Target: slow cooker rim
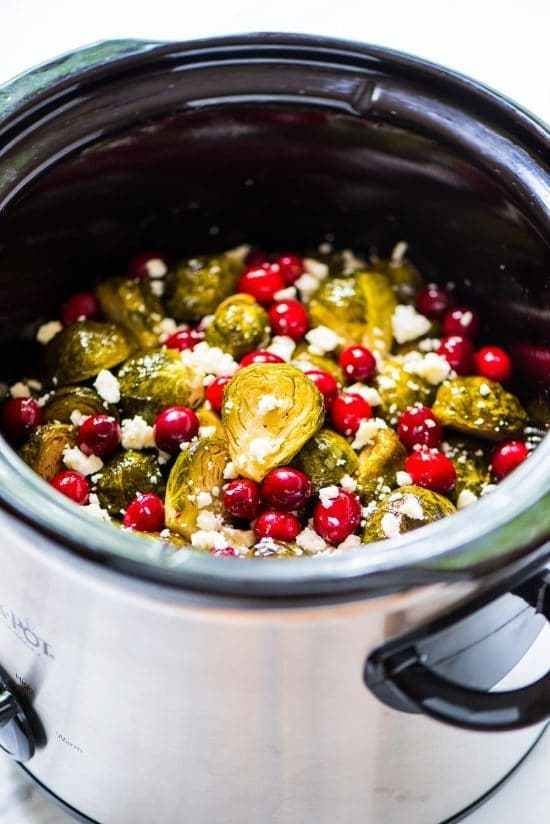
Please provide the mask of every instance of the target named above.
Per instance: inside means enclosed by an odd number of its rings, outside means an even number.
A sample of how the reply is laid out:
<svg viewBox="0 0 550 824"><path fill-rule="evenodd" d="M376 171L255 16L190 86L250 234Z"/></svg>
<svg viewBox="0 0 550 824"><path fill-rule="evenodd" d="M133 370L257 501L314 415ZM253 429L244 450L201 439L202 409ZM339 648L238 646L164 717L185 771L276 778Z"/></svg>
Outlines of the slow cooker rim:
<svg viewBox="0 0 550 824"><path fill-rule="evenodd" d="M411 585L412 578L403 573L416 571L418 577L434 576L437 581L450 576L471 576L495 561L503 562L520 549L508 545L506 552L494 553L491 549L497 539L502 540L515 522L533 508L542 513L540 529L531 523L527 548L541 545L548 536L548 518L544 516L550 502L550 480L544 476L544 464L550 456L550 437L546 437L532 457L491 495L468 510L399 538L379 543L338 556L315 559L279 560L276 565L225 560L182 550L174 553L147 539L121 532L117 535L110 525L84 520L74 505L62 498L28 468L5 442L0 442L0 503L39 530L56 537L71 552L74 547L87 552L88 557L115 565L142 577L167 580L177 585L260 595L315 594L322 591L376 588L382 576L394 590ZM315 36L267 33L207 39L178 43L151 44L144 41L123 41L126 50L108 63L109 69L121 68L129 62L142 63L183 50L187 53L254 46L288 46L318 49L323 57L332 50L410 68L424 77L473 94L522 128L529 139L550 145L550 135L542 123L512 102L476 81L432 63L381 47ZM56 93L67 83L74 85L77 79L86 79L102 66L86 66L84 61L77 71L40 91L21 97L18 105L0 114L0 127L14 123L27 106ZM486 514L483 533L472 534L473 512ZM10 88L28 81L31 71L0 88L0 102ZM70 56L85 53L85 48L72 52ZM129 43L137 44L135 50L127 50ZM53 62L34 71L45 71Z"/></svg>

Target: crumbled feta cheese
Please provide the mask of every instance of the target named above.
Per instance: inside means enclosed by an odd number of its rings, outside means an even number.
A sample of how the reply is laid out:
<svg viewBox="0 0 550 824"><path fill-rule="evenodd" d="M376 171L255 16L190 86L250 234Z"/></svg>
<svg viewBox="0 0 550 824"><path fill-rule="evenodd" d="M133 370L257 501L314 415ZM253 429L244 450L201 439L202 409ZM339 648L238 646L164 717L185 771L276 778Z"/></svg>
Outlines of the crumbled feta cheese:
<svg viewBox="0 0 550 824"><path fill-rule="evenodd" d="M70 422L75 426L79 427L91 416L87 415L83 415L78 409L74 409L70 414Z"/></svg>
<svg viewBox="0 0 550 824"><path fill-rule="evenodd" d="M211 531L218 531L222 525L222 517L208 510L205 509L198 513L196 521L197 525L200 530Z"/></svg>
<svg viewBox="0 0 550 824"><path fill-rule="evenodd" d="M225 466L223 473L224 479L229 480L234 479L238 477L238 473L233 462L229 461Z"/></svg>
<svg viewBox="0 0 550 824"><path fill-rule="evenodd" d="M362 419L356 432L354 439L351 445L353 449L357 450L361 449L372 441L376 435L377 431L387 427L387 425L383 419L379 418Z"/></svg>
<svg viewBox="0 0 550 824"><path fill-rule="evenodd" d="M278 290L274 295L274 299L278 301L282 301L295 299L297 294L297 290L295 286L291 286Z"/></svg>
<svg viewBox="0 0 550 824"><path fill-rule="evenodd" d="M171 457L170 453L166 452L162 450L158 450L158 463L161 465L165 465L169 461Z"/></svg>
<svg viewBox="0 0 550 824"><path fill-rule="evenodd" d="M10 387L10 394L12 398L27 398L31 396L31 393L29 387L26 383L22 382L17 382Z"/></svg>
<svg viewBox="0 0 550 824"><path fill-rule="evenodd" d="M287 336L275 336L266 350L277 355L285 361L289 362L296 346L295 340Z"/></svg>
<svg viewBox="0 0 550 824"><path fill-rule="evenodd" d="M164 294L165 285L163 281L159 280L155 280L151 282L150 288L152 292L155 296L160 297Z"/></svg>
<svg viewBox="0 0 550 824"><path fill-rule="evenodd" d="M396 482L398 486L406 486L412 484L412 478L410 474L404 471L396 471Z"/></svg>
<svg viewBox="0 0 550 824"><path fill-rule="evenodd" d="M98 496L94 493L89 494L89 501L88 505L84 506L82 510L98 518L103 521L110 522L111 518L107 510L102 508L99 502Z"/></svg>
<svg viewBox="0 0 550 824"><path fill-rule="evenodd" d="M170 537L170 529L166 528L162 530L161 530L159 534L159 537L166 539Z"/></svg>
<svg viewBox="0 0 550 824"><path fill-rule="evenodd" d="M344 275L348 275L354 272L365 268L366 264L365 260L356 256L350 249L343 249L340 256L342 261L342 271Z"/></svg>
<svg viewBox="0 0 550 824"><path fill-rule="evenodd" d="M49 321L39 327L36 335L36 339L40 344L45 345L49 343L62 329L62 324L58 321Z"/></svg>
<svg viewBox="0 0 550 824"><path fill-rule="evenodd" d="M217 549L225 549L228 545L227 541L221 533L215 530L199 530L191 535L191 543L193 547L204 550Z"/></svg>
<svg viewBox="0 0 550 824"><path fill-rule="evenodd" d="M418 375L428 381L431 385L436 385L447 379L450 375L451 369L450 365L445 358L433 352L429 352L424 355L417 351L413 351L406 354L403 359L403 364L406 371L412 374Z"/></svg>
<svg viewBox="0 0 550 824"><path fill-rule="evenodd" d="M457 508L458 510L462 509L478 500L477 495L470 490L464 488L460 493L457 500Z"/></svg>
<svg viewBox="0 0 550 824"><path fill-rule="evenodd" d="M480 394L484 397L487 397L490 393L491 391L489 386L485 383L483 383L482 385L481 383L479 390Z"/></svg>
<svg viewBox="0 0 550 824"><path fill-rule="evenodd" d="M392 324L393 334L397 342L401 344L413 340L427 333L431 327L431 321L424 316L418 313L413 305L399 304L396 307L392 316Z"/></svg>
<svg viewBox="0 0 550 824"><path fill-rule="evenodd" d="M357 483L354 478L352 478L349 474L345 474L340 480L340 486L346 491L351 493L355 491L357 487Z"/></svg>
<svg viewBox="0 0 550 824"><path fill-rule="evenodd" d="M311 553L316 553L322 551L327 548L327 544L321 536L319 536L317 532L309 527L307 527L297 535L295 541L298 546Z"/></svg>
<svg viewBox="0 0 550 824"><path fill-rule="evenodd" d="M306 333L305 337L309 344L308 349L312 354L323 355L337 348L342 343L342 339L328 327L321 325L310 330Z"/></svg>
<svg viewBox="0 0 550 824"><path fill-rule="evenodd" d="M381 520L381 529L386 538L391 538L400 534L400 520L394 513L385 513Z"/></svg>
<svg viewBox="0 0 550 824"><path fill-rule="evenodd" d="M396 385L395 380L386 375L380 375L378 378L378 384L381 389L386 390L393 389Z"/></svg>
<svg viewBox="0 0 550 824"><path fill-rule="evenodd" d="M337 550L342 551L350 550L355 548L361 545L361 540L360 536L353 534L346 536L346 539L337 546Z"/></svg>
<svg viewBox="0 0 550 824"><path fill-rule="evenodd" d="M281 399L279 399L272 395L268 394L261 397L258 402L257 407L259 413L263 415L278 408L284 408L287 404Z"/></svg>
<svg viewBox="0 0 550 824"><path fill-rule="evenodd" d="M307 303L316 290L318 289L320 281L312 275L307 273L302 274L295 282L294 285L300 293L302 301Z"/></svg>
<svg viewBox="0 0 550 824"><path fill-rule="evenodd" d="M153 427L148 424L141 415L137 415L132 418L122 420L121 425L121 444L124 449L131 449L140 450L146 448L150 448L155 446L154 431Z"/></svg>
<svg viewBox="0 0 550 824"><path fill-rule="evenodd" d="M303 263L305 272L319 281L325 279L329 273L329 268L327 264L312 258L304 258Z"/></svg>
<svg viewBox="0 0 550 824"><path fill-rule="evenodd" d="M27 379L26 384L32 389L36 391L40 391L41 390L43 386L41 382L35 379Z"/></svg>
<svg viewBox="0 0 550 824"><path fill-rule="evenodd" d="M423 509L419 500L414 494L405 494L399 505L399 510L400 514L405 515L414 520L424 520L424 514Z"/></svg>
<svg viewBox="0 0 550 824"><path fill-rule="evenodd" d="M109 403L118 403L120 400L120 388L118 380L109 370L104 369L99 372L93 385L100 396Z"/></svg>
<svg viewBox="0 0 550 824"><path fill-rule="evenodd" d="M201 426L198 433L200 438L208 438L214 436L216 432L216 427L211 425L212 426Z"/></svg>
<svg viewBox="0 0 550 824"><path fill-rule="evenodd" d="M425 338L417 344L418 349L423 352L428 352L435 351L439 348L441 344L441 340L438 338Z"/></svg>
<svg viewBox="0 0 550 824"><path fill-rule="evenodd" d="M374 388L360 383L356 383L349 386L345 389L345 392L357 394L364 398L371 406L381 405L381 398L378 391Z"/></svg>
<svg viewBox="0 0 550 824"><path fill-rule="evenodd" d="M187 365L205 374L213 374L217 376L222 376L232 375L238 370L238 365L231 355L218 347L212 347L205 341L201 341L192 349L186 349L181 351L180 356L183 362Z"/></svg>
<svg viewBox="0 0 550 824"><path fill-rule="evenodd" d="M66 446L63 451L63 462L68 468L78 472L86 476L91 475L99 471L103 466L103 461L98 456L94 455L87 456L76 446L74 447Z"/></svg>
<svg viewBox="0 0 550 824"><path fill-rule="evenodd" d="M199 325L199 329L203 330L207 329L212 323L214 319L214 314L208 314L210 315L205 315L202 319Z"/></svg>
<svg viewBox="0 0 550 824"><path fill-rule="evenodd" d="M330 485L320 489L318 494L321 503L324 508L328 508L331 506L331 502L338 497L339 493L339 488L335 485Z"/></svg>
<svg viewBox="0 0 550 824"><path fill-rule="evenodd" d="M254 545L254 554L260 556L268 556L279 553L281 547L271 538L267 537L262 539Z"/></svg>
<svg viewBox="0 0 550 824"><path fill-rule="evenodd" d="M208 506L212 503L212 497L210 493L206 491L200 491L196 496L196 500L198 508L204 508Z"/></svg>
<svg viewBox="0 0 550 824"><path fill-rule="evenodd" d="M258 460L262 460L268 455L276 451L279 445L277 441L267 436L260 436L252 439L250 443L249 450L250 455ZM246 456L239 456L236 462L246 462Z"/></svg>
<svg viewBox="0 0 550 824"><path fill-rule="evenodd" d="M145 268L148 276L152 279L156 279L163 278L166 274L168 270L165 262L160 258L150 258L145 264Z"/></svg>
<svg viewBox="0 0 550 824"><path fill-rule="evenodd" d="M333 250L333 247L331 243L327 242L323 242L318 245L318 250L320 254L327 255L331 254Z"/></svg>
<svg viewBox="0 0 550 824"><path fill-rule="evenodd" d="M38 398L37 401L38 406L43 407L48 403L51 397L54 394L53 391L51 392L46 393Z"/></svg>
<svg viewBox="0 0 550 824"><path fill-rule="evenodd" d="M408 243L404 241L399 241L394 247L391 253L390 258L390 265L393 267L397 267L402 264L408 248Z"/></svg>

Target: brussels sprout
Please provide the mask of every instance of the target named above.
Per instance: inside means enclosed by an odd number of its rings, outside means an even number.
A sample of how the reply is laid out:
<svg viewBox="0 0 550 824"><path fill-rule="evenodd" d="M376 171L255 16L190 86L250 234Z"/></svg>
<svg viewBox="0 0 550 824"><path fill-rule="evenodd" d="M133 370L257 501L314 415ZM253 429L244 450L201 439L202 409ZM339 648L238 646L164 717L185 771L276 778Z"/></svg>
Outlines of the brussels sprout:
<svg viewBox="0 0 550 824"><path fill-rule="evenodd" d="M304 554L303 550L293 543L285 542L268 538L260 541L253 546L251 551L252 557L260 557L264 559L274 560L300 556Z"/></svg>
<svg viewBox="0 0 550 824"><path fill-rule="evenodd" d="M343 371L339 365L329 357L310 353L306 343L300 343L296 348L291 362L303 371L306 371L305 365L307 365L307 371L318 369L327 372L333 376L337 382L341 384L345 383Z"/></svg>
<svg viewBox="0 0 550 824"><path fill-rule="evenodd" d="M389 280L387 276L378 272L359 272L355 276L359 288L363 294L366 310L366 326L362 338L362 343L372 351L385 355L391 350L393 340L392 317L397 301Z"/></svg>
<svg viewBox="0 0 550 824"><path fill-rule="evenodd" d="M47 481L51 480L56 474L64 469L63 460L63 452L66 446L75 446L75 427L55 422L43 425L34 430L28 441L24 444L20 451L21 458L38 474Z"/></svg>
<svg viewBox="0 0 550 824"><path fill-rule="evenodd" d="M199 418L200 426L203 427L214 427L216 437L224 439L226 438L225 430L219 417L215 412L203 405L196 410L197 417Z"/></svg>
<svg viewBox="0 0 550 824"><path fill-rule="evenodd" d="M226 441L214 437L193 442L179 455L170 473L167 485L165 505L165 518L168 528L188 539L197 529L197 517L200 512L196 496L202 492L212 493L213 489L223 486L223 471L229 459ZM216 511L222 507L218 497L213 496L212 504L208 509Z"/></svg>
<svg viewBox="0 0 550 824"><path fill-rule="evenodd" d="M416 294L423 286L423 279L421 274L411 262L405 260L399 263L393 263L389 261L381 265L381 269L389 278L391 282L399 303L410 303L414 302Z"/></svg>
<svg viewBox="0 0 550 824"><path fill-rule="evenodd" d="M162 497L164 493L164 483L160 467L157 458L153 454L130 450L117 454L100 472L97 482L97 495L101 506L109 511L110 515L120 515L135 497L137 493L153 492Z"/></svg>
<svg viewBox="0 0 550 824"><path fill-rule="evenodd" d="M531 400L527 405L527 411L533 423L546 429L550 429L550 395L546 394L541 394Z"/></svg>
<svg viewBox="0 0 550 824"><path fill-rule="evenodd" d="M43 418L44 422L56 421L64 423L71 423L71 413L76 410L83 415L93 415L99 413L116 414L116 408L111 406L107 409L103 400L93 389L83 386L67 386L55 391L43 410Z"/></svg>
<svg viewBox="0 0 550 824"><path fill-rule="evenodd" d="M366 259L359 257L349 249L342 249L325 256L316 251L313 256L325 262L329 267L329 273L331 277L339 277L352 275L358 271L363 271L367 268L367 263Z"/></svg>
<svg viewBox="0 0 550 824"><path fill-rule="evenodd" d="M444 451L453 462L456 470L457 478L455 486L450 494L451 499L456 502L462 490L468 490L479 497L484 488L491 482L491 475L489 467L489 457L478 440L449 435L446 440L447 445Z"/></svg>
<svg viewBox="0 0 550 824"><path fill-rule="evenodd" d="M359 465L357 474L358 490L362 498L367 502L384 492L388 492L396 486L396 472L402 469L407 453L394 430L390 428L380 428L376 433L371 443L363 448L359 456Z"/></svg>
<svg viewBox="0 0 550 824"><path fill-rule="evenodd" d="M312 381L299 370L288 364L266 364L252 365L239 370L226 387L222 411L222 421L226 429L231 457L241 475L259 482L272 467L286 464L295 456L304 444L322 426L324 405L322 395Z"/></svg>
<svg viewBox="0 0 550 824"><path fill-rule="evenodd" d="M266 312L255 300L252 296L245 294L237 294L231 296L222 302L217 308L212 321L206 331L206 341L212 346L216 346L228 352L237 360L255 349L264 347L269 339L269 320Z"/></svg>
<svg viewBox="0 0 550 824"><path fill-rule="evenodd" d="M182 405L194 407L200 403L203 397L202 376L189 366L183 363L177 350L171 349L161 349L144 354L137 355L129 359L123 364L118 373L121 397L120 404L125 416L142 415L150 424L161 408L173 405Z"/></svg>
<svg viewBox="0 0 550 824"><path fill-rule="evenodd" d="M361 341L366 330L367 307L364 294L355 277L340 277L324 280L312 297L308 307L312 326L323 325L331 329L342 338L347 345Z"/></svg>
<svg viewBox="0 0 550 824"><path fill-rule="evenodd" d="M317 489L334 484L338 484L344 475L354 476L358 468L359 462L356 454L346 439L330 429L322 429L307 442L296 456L293 464L309 476Z"/></svg>
<svg viewBox="0 0 550 824"><path fill-rule="evenodd" d="M455 507L448 499L438 493L413 485L408 485L396 490L380 501L366 523L362 539L365 543L369 543L402 534L433 522L456 512Z"/></svg>
<svg viewBox="0 0 550 824"><path fill-rule="evenodd" d="M130 345L122 329L114 324L91 321L82 321L70 325L57 334L45 348L46 367L53 383L63 385L77 383L96 376L102 369L110 369L125 360L130 355Z"/></svg>
<svg viewBox="0 0 550 824"><path fill-rule="evenodd" d="M413 404L418 403L430 405L436 390L424 379L405 370L403 363L398 357L391 357L384 361L374 380L381 399L380 414L387 422L393 425L397 422L400 413Z"/></svg>
<svg viewBox="0 0 550 824"><path fill-rule="evenodd" d="M129 338L138 349L146 350L158 347L158 335L155 331L155 326L161 319L164 313L158 298L152 293L149 279L134 279L119 277L114 277L100 283L96 290L97 296L104 314L109 320L124 328Z"/></svg>
<svg viewBox="0 0 550 824"><path fill-rule="evenodd" d="M482 437L492 440L500 440L518 432L527 421L527 414L516 397L505 390L500 384L478 376L459 377L446 381L439 387L433 409L434 413L441 424L473 436Z"/></svg>
<svg viewBox="0 0 550 824"><path fill-rule="evenodd" d="M242 267L242 256L231 252L215 256L205 256L184 260L167 276L167 303L168 313L178 321L199 321L203 316L214 313L218 305L233 292Z"/></svg>

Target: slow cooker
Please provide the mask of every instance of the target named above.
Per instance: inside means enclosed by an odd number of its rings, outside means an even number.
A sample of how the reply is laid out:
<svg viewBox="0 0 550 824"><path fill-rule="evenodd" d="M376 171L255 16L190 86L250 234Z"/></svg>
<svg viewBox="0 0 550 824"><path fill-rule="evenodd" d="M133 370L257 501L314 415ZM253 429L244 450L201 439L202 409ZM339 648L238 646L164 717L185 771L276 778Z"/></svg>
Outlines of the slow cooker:
<svg viewBox="0 0 550 824"><path fill-rule="evenodd" d="M32 778L82 820L110 824L275 822L431 824L456 819L498 786L534 745L550 715L550 663L531 653L549 610L544 569L550 554L550 440L547 436L534 455L491 494L455 516L401 537L329 558L254 562L217 558L145 540L85 517L28 469L4 441L0 446L0 530L3 556L0 583L0 744ZM501 338L550 344L550 134L531 115L481 85L437 66L380 48L302 35L260 34L182 43L108 42L77 51L20 77L0 89L0 328L3 378L10 381L32 355L32 332L68 294L99 275L115 272L139 249L160 249L175 254L233 246L251 238L261 246L306 246L327 238L339 246L387 251L398 240L407 240L412 258L430 278L450 280L491 319Z"/></svg>

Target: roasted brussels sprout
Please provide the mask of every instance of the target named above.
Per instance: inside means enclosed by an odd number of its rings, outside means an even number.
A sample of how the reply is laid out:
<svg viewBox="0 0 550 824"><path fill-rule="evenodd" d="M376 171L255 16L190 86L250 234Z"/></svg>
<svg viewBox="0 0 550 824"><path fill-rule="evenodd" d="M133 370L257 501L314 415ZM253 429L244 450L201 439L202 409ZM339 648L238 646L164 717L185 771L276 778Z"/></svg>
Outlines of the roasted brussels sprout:
<svg viewBox="0 0 550 824"><path fill-rule="evenodd" d="M155 331L155 327L164 315L159 299L152 293L149 279L134 279L119 277L114 277L100 283L96 290L97 296L104 314L109 320L124 328L129 338L135 345L136 349L147 350L158 347L158 335Z"/></svg>
<svg viewBox="0 0 550 824"><path fill-rule="evenodd" d="M339 484L342 477L346 475L354 476L358 468L358 457L346 439L330 429L322 429L307 442L296 456L294 464L309 476L317 489L334 484Z"/></svg>
<svg viewBox="0 0 550 824"><path fill-rule="evenodd" d="M299 368L306 364L308 365L308 370L320 370L325 371L332 375L338 383L343 384L345 381L343 371L339 365L328 356L319 355L309 352L308 345L304 343L300 343L296 348L291 362ZM307 371L303 368L302 371Z"/></svg>
<svg viewBox="0 0 550 824"><path fill-rule="evenodd" d="M366 329L367 308L363 291L360 287L356 278L352 276L332 278L323 281L312 297L308 307L312 326L323 325L331 329L342 338L344 344L356 343L362 339Z"/></svg>
<svg viewBox="0 0 550 824"><path fill-rule="evenodd" d="M141 415L150 423L161 408L173 405L196 406L202 401L203 395L202 376L189 366L183 363L177 350L171 349L160 349L144 354L137 355L125 361L118 373L121 398L120 405L126 416Z"/></svg>
<svg viewBox="0 0 550 824"><path fill-rule="evenodd" d="M413 485L408 485L396 490L380 501L373 512L367 520L362 538L363 542L368 543L400 535L440 519L455 512L455 507L447 498L435 492Z"/></svg>
<svg viewBox="0 0 550 824"><path fill-rule="evenodd" d="M227 435L231 457L241 475L259 482L272 467L287 464L295 456L307 440L315 434L322 424L324 404L322 395L312 381L299 370L288 364L254 364L239 370L226 387L222 411L222 419Z"/></svg>
<svg viewBox="0 0 550 824"><path fill-rule="evenodd" d="M212 346L216 346L228 352L237 360L255 349L261 348L267 344L269 337L269 320L266 312L255 300L252 296L245 294L235 294L223 301L216 310L212 321L206 331L206 341Z"/></svg>
<svg viewBox="0 0 550 824"><path fill-rule="evenodd" d="M200 426L214 428L215 432L214 433L216 437L224 439L226 438L225 431L220 418L215 412L203 405L196 410L197 417L199 418Z"/></svg>
<svg viewBox="0 0 550 824"><path fill-rule="evenodd" d="M251 552L252 557L260 557L265 559L274 560L299 556L304 554L302 550L295 544L272 539L263 539L253 546Z"/></svg>
<svg viewBox="0 0 550 824"><path fill-rule="evenodd" d="M490 483L491 477L489 466L489 457L478 440L449 435L446 440L445 453L453 461L456 471L457 479L452 491L449 495L453 501L456 501L463 490L467 490L479 497L486 485Z"/></svg>
<svg viewBox="0 0 550 824"><path fill-rule="evenodd" d="M71 414L76 410L82 415L93 415L99 413L115 414L115 408L110 406L106 409L105 402L92 388L81 386L62 387L54 392L44 408L43 417L44 422L58 421L64 423L71 423Z"/></svg>
<svg viewBox="0 0 550 824"><path fill-rule="evenodd" d="M500 384L478 376L459 377L446 381L439 387L433 409L434 413L441 424L470 435L497 441L519 432L527 420L527 414L516 397L504 389Z"/></svg>
<svg viewBox="0 0 550 824"><path fill-rule="evenodd" d="M115 456L100 472L97 482L97 495L101 506L109 511L111 515L120 515L135 497L137 493L153 492L161 497L164 493L164 483L157 457L149 453L127 450Z"/></svg>
<svg viewBox="0 0 550 824"><path fill-rule="evenodd" d="M363 295L366 311L366 326L362 338L362 343L372 351L377 352L381 355L386 355L391 349L393 339L392 324L392 317L397 301L389 280L387 276L381 273L373 271L366 271L355 274L358 286Z"/></svg>
<svg viewBox="0 0 550 824"><path fill-rule="evenodd" d="M199 321L206 315L214 313L218 305L233 292L239 275L243 268L242 255L237 250L216 256L206 256L193 258L180 263L167 277L167 312L178 321Z"/></svg>
<svg viewBox="0 0 550 824"><path fill-rule="evenodd" d="M358 490L362 499L366 502L392 489L397 485L396 478L396 472L402 469L406 456L406 451L394 430L388 427L378 429L371 443L363 448L359 456L359 463L357 475Z"/></svg>
<svg viewBox="0 0 550 824"><path fill-rule="evenodd" d="M541 394L530 401L527 405L527 411L533 423L545 429L550 429L550 394Z"/></svg>
<svg viewBox="0 0 550 824"><path fill-rule="evenodd" d="M399 303L410 303L414 302L416 294L423 286L423 279L421 274L410 261L404 260L398 263L386 262L379 267L389 278L391 282Z"/></svg>
<svg viewBox="0 0 550 824"><path fill-rule="evenodd" d="M227 445L224 440L213 437L191 443L178 457L170 473L166 489L165 518L168 528L188 539L197 529L197 518L200 512L198 496L202 493L212 493L216 488L220 490L223 483L223 471L229 459ZM220 497L212 496L212 502L207 509L217 512L221 507Z"/></svg>
<svg viewBox="0 0 550 824"><path fill-rule="evenodd" d="M74 384L96 376L102 369L110 369L125 360L130 354L131 347L123 330L114 324L87 320L71 324L54 337L45 349L46 367L51 380L56 385Z"/></svg>
<svg viewBox="0 0 550 824"><path fill-rule="evenodd" d="M76 432L74 427L61 423L53 422L37 427L20 451L21 458L38 474L48 482L57 474L65 468L63 464L63 452L65 448L74 446Z"/></svg>
<svg viewBox="0 0 550 824"><path fill-rule="evenodd" d="M365 258L359 256L349 249L342 249L325 256L321 255L317 252L313 256L325 261L329 267L329 272L330 276L335 277L349 276L358 271L364 271L367 267L367 262Z"/></svg>
<svg viewBox="0 0 550 824"><path fill-rule="evenodd" d="M424 379L405 370L403 363L398 357L390 357L384 361L374 380L381 399L380 414L390 424L396 423L400 413L413 404L418 403L430 405L436 390Z"/></svg>

